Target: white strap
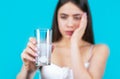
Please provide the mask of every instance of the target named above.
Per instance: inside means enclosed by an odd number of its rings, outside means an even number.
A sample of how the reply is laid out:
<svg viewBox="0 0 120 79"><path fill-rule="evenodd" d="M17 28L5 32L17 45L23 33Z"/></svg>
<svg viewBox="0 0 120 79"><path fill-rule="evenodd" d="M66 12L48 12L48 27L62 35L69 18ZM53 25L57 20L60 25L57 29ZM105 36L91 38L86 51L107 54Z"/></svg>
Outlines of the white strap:
<svg viewBox="0 0 120 79"><path fill-rule="evenodd" d="M91 58L93 54L92 52L94 45L91 45L91 46L88 52L89 56L88 63Z"/></svg>

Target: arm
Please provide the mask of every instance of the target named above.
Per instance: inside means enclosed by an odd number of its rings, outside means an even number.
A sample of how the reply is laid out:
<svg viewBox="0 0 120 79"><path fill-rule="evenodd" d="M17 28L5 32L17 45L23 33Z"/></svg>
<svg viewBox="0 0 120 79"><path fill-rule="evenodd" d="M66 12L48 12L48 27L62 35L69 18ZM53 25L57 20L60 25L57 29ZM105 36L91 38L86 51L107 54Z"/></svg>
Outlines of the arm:
<svg viewBox="0 0 120 79"><path fill-rule="evenodd" d="M89 69L88 70L91 75L93 75L93 79L102 79L102 75L103 76L106 64L109 54L109 50L108 46L107 46L103 44L95 46L94 53L94 54L91 60L90 64L91 64Z"/></svg>
<svg viewBox="0 0 120 79"><path fill-rule="evenodd" d="M35 73L37 69L37 67L35 65L35 57L37 56L36 51L37 51L36 48L36 40L34 38L30 38L30 39L24 51L22 52L21 56L22 62L23 60L23 65L21 69L21 70L17 76L17 79L33 79Z"/></svg>
<svg viewBox="0 0 120 79"><path fill-rule="evenodd" d="M71 48L74 50L71 50L72 63L72 67L74 75L74 79L102 79L103 74L105 69L106 62L108 57L109 51L107 46L105 45L96 45L94 48L94 52L93 50L94 54L91 59L89 68L87 70L85 67L80 53L80 49L76 46L78 45L72 45L75 46ZM79 61L76 61L77 60Z"/></svg>
<svg viewBox="0 0 120 79"><path fill-rule="evenodd" d="M84 63L82 59L81 52L80 48L79 50L79 45L82 39L82 37L84 34L87 24L87 16L85 12L82 16L82 18L80 22L80 24L78 28L73 34L71 38L71 56L72 66L74 77L74 79L101 79L104 72L105 66L109 52L109 50L107 46L105 45L96 45L94 48L93 52L94 54L91 59L89 68L87 70L84 66Z"/></svg>

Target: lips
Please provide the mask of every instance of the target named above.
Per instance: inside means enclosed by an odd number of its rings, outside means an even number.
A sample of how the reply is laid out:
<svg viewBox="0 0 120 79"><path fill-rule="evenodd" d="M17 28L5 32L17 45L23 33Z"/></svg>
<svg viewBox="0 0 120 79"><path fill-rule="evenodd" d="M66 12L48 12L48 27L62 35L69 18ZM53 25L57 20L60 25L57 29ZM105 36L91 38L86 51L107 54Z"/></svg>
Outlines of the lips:
<svg viewBox="0 0 120 79"><path fill-rule="evenodd" d="M74 31L65 31L65 34L71 36L72 35Z"/></svg>

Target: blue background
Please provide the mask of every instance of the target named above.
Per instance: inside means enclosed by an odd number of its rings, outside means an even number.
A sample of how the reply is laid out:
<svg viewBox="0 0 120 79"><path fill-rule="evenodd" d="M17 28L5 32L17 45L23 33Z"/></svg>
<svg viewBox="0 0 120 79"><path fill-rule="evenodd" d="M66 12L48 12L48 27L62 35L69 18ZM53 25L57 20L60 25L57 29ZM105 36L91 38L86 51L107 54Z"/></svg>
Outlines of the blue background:
<svg viewBox="0 0 120 79"><path fill-rule="evenodd" d="M0 79L16 79L16 76L19 71L20 71L22 64L21 58L20 55L23 49L24 49L29 38L29 37L34 35L33 32L35 28L42 27L48 27L50 28L52 20L53 14L56 4L57 0L0 0ZM120 71L120 61L119 63L120 57L120 52L119 48L120 42L119 32L120 26L120 19L119 21L120 15L120 8L119 10L120 5L120 1L118 0L89 0L90 5L92 13L93 19L93 28L95 36L95 42L98 43L104 43L108 45L110 49L110 55L107 62L106 69L103 79L120 79L120 75L119 77ZM38 79L38 73L37 73L34 79Z"/></svg>

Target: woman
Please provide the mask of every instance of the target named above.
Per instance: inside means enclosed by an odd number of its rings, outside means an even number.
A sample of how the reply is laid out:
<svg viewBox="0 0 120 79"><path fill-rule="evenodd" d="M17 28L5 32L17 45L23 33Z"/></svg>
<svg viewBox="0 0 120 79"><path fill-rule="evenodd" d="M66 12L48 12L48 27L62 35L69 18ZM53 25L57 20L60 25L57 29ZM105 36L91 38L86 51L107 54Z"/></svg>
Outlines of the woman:
<svg viewBox="0 0 120 79"><path fill-rule="evenodd" d="M57 5L53 21L53 25L52 30L53 28L53 46L54 48L52 54L51 61L51 65L47 66L43 66L40 70L41 70L41 73L42 79L101 79L104 73L106 62L109 54L109 50L107 46L103 44L100 44L94 45L93 33L92 28L92 24L90 11L87 0L59 0L58 5ZM21 55L22 61L23 59L23 65L21 70L17 77L17 79L32 79L37 69L37 68L35 65L35 57L38 55L34 52L36 52L36 39L31 37L26 48Z"/></svg>

